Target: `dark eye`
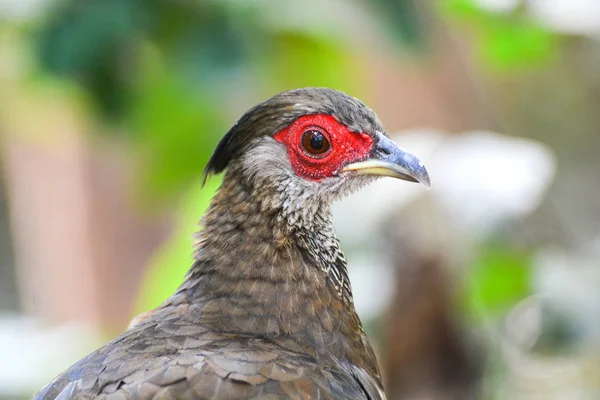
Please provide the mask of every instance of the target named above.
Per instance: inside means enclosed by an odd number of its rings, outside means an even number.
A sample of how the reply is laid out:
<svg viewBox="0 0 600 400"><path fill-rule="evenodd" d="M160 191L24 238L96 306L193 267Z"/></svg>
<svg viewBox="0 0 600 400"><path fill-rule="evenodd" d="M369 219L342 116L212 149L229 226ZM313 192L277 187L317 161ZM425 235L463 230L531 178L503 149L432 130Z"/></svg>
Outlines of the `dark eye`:
<svg viewBox="0 0 600 400"><path fill-rule="evenodd" d="M330 147L329 141L326 136L322 133L316 130L309 130L304 132L302 138L302 143L305 150L311 154L318 155L325 153Z"/></svg>

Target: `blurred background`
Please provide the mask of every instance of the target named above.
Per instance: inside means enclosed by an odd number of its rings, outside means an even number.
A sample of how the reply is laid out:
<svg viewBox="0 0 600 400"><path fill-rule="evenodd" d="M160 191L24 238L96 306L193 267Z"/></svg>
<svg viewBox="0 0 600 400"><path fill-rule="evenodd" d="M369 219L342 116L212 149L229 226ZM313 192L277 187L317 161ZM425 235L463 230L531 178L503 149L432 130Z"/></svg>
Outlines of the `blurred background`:
<svg viewBox="0 0 600 400"><path fill-rule="evenodd" d="M201 172L216 143L246 109L280 91L305 86L329 86L359 97L378 113L394 140L424 160L431 174L432 190L386 179L335 206L338 233L349 260L356 307L376 348L390 399L600 399L600 1L589 0L0 0L0 399L24 399L85 354L125 329L131 317L157 305L175 290L190 265L193 231L220 179L214 178L201 189Z"/></svg>

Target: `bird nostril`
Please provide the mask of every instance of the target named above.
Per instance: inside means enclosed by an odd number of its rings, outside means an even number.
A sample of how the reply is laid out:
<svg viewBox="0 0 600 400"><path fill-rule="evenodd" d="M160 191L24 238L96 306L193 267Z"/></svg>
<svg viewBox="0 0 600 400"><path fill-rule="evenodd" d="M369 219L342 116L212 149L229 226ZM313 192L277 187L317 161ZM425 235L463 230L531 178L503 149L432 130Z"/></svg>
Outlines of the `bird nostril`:
<svg viewBox="0 0 600 400"><path fill-rule="evenodd" d="M380 155L385 156L390 156L391 154L391 153L388 149L382 148L377 148L377 151Z"/></svg>

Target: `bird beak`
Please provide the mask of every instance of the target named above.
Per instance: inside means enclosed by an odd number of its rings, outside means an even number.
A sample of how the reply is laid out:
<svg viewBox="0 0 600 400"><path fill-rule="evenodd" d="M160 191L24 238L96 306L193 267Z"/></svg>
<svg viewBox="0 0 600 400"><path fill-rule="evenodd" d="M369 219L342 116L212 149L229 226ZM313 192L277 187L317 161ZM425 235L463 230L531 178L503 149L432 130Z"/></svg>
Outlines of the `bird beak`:
<svg viewBox="0 0 600 400"><path fill-rule="evenodd" d="M415 156L405 151L390 139L380 132L377 132L377 142L373 150L370 158L364 161L349 164L342 169L342 171L353 171L358 175L386 176L423 184L430 188L430 179L427 171L423 163Z"/></svg>

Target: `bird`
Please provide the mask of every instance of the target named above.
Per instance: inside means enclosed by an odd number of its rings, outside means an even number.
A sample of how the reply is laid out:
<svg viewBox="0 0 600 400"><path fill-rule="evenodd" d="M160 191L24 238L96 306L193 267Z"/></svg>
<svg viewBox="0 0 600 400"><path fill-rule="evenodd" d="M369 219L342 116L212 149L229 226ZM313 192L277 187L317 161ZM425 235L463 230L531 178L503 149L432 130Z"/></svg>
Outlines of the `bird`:
<svg viewBox="0 0 600 400"><path fill-rule="evenodd" d="M195 235L192 265L176 292L155 309L136 317L124 333L76 363L37 393L34 400L95 399L113 400L126 399L385 399L380 370L374 353L355 309L346 261L335 232L331 209L333 202L384 176L430 185L429 175L423 163L390 139L377 115L361 101L340 91L327 88L300 88L279 93L248 110L220 141L205 168L204 179L224 172L222 182L203 217L203 229Z"/></svg>

